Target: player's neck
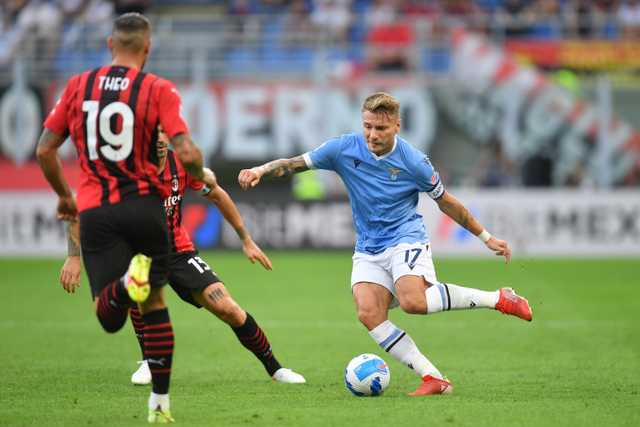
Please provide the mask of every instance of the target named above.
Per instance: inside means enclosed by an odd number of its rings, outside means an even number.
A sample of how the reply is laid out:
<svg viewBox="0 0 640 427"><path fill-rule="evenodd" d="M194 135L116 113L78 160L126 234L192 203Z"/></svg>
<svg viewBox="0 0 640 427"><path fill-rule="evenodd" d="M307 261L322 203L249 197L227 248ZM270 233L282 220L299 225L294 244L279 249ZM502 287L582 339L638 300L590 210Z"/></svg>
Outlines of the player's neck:
<svg viewBox="0 0 640 427"><path fill-rule="evenodd" d="M165 156L166 157L159 158L158 171L158 175L159 175L163 172L167 162L167 157Z"/></svg>
<svg viewBox="0 0 640 427"><path fill-rule="evenodd" d="M114 55L111 66L117 66L124 67L141 71L144 64L144 60L137 55L119 54Z"/></svg>

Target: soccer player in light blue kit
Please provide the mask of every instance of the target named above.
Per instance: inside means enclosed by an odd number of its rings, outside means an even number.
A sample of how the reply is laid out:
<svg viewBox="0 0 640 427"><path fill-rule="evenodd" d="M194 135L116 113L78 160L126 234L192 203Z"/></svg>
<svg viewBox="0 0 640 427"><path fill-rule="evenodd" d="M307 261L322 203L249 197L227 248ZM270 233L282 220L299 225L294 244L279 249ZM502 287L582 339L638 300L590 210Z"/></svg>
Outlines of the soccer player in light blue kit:
<svg viewBox="0 0 640 427"><path fill-rule="evenodd" d="M397 136L400 131L399 102L386 93L373 93L366 98L362 107L363 131L331 139L315 150L291 159L282 159L239 172L239 181L244 190L257 185L261 179L275 179L312 169L334 170L341 177L348 191L357 238L351 280L351 288L359 319L376 343L401 363L413 370L422 378L423 384L411 395L450 394L453 386L420 351L408 334L388 320L388 310L399 306L404 312L412 314L431 314L452 310L479 308L492 308L531 322L532 316L528 302L509 288L489 292L439 282L436 278L430 246L421 216L416 211L420 192L425 192L437 203L441 211L479 238L492 250L509 262L511 252L506 242L490 235L461 203L444 189L439 176L425 155Z"/></svg>

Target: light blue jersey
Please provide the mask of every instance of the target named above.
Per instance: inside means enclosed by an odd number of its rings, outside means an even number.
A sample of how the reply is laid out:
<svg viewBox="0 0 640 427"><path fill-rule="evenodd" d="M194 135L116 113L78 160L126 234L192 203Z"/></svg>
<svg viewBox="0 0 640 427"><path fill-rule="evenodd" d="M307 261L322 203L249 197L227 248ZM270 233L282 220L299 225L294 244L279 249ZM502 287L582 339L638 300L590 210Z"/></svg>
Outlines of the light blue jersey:
<svg viewBox="0 0 640 427"><path fill-rule="evenodd" d="M379 253L390 247L403 243L428 242L422 218L416 211L420 192L426 192L433 200L442 197L444 190L439 177L425 154L417 150L398 137L391 151L384 155L378 156L369 151L362 132L343 135L328 141L318 148L303 155L309 169L321 169L335 171L342 179L348 191L354 224L357 236L356 252L369 253Z"/></svg>

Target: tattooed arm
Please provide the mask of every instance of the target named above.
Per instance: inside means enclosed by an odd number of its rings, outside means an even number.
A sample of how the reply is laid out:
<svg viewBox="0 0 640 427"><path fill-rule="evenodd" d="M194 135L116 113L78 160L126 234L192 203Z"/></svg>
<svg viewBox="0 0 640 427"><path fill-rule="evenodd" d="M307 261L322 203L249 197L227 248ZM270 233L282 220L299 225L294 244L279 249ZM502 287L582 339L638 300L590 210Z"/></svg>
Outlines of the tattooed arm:
<svg viewBox="0 0 640 427"><path fill-rule="evenodd" d="M64 289L69 293L74 293L76 285L80 287L81 273L82 268L81 264L80 243L80 229L79 220L77 221L70 221L66 223L68 250L68 257L61 271L60 281Z"/></svg>
<svg viewBox="0 0 640 427"><path fill-rule="evenodd" d="M243 250L248 259L253 263L258 261L268 270L273 270L272 264L268 258L258 246L253 241L250 236L244 225L241 217L234 203L226 191L217 185L206 197L214 203L228 223L234 228L242 242L243 246Z"/></svg>
<svg viewBox="0 0 640 427"><path fill-rule="evenodd" d="M290 159L281 159L270 162L261 166L243 170L240 172L238 180L243 189L247 190L250 186L253 187L258 184L261 178L273 180L273 179L288 177L294 174L309 170L302 156L298 156Z"/></svg>
<svg viewBox="0 0 640 427"><path fill-rule="evenodd" d="M63 174L61 163L57 150L65 141L66 137L56 133L45 127L38 143L36 154L40 166L46 178L59 197L57 210L59 219L70 220L76 220L78 215L76 201L66 180Z"/></svg>
<svg viewBox="0 0 640 427"><path fill-rule="evenodd" d="M441 211L477 237L484 229L465 206L454 197L445 191L442 197L436 201ZM510 261L511 251L506 242L497 238L492 236L486 243L487 247L492 250L496 251L496 255L505 256L506 264Z"/></svg>
<svg viewBox="0 0 640 427"><path fill-rule="evenodd" d="M205 183L208 187L213 189L217 186L217 182L215 176L211 170L203 167L203 161L201 152L198 146L193 141L189 134L185 133L180 133L171 138L170 142L174 149L183 168L190 174L200 181Z"/></svg>

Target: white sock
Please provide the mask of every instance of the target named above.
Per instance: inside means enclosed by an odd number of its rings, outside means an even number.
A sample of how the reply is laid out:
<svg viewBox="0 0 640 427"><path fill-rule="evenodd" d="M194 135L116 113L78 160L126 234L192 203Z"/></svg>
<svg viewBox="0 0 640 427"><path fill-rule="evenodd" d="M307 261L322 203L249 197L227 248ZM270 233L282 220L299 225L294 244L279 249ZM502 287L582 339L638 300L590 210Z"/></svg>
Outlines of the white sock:
<svg viewBox="0 0 640 427"><path fill-rule="evenodd" d="M428 314L438 313L443 311L467 309L480 308L490 308L494 309L499 297L499 291L490 292L448 284L442 283L437 285L432 286L425 291L428 309Z"/></svg>
<svg viewBox="0 0 640 427"><path fill-rule="evenodd" d="M439 378L443 378L435 366L420 352L415 343L408 334L394 325L390 320L387 320L369 332L371 336L377 344L401 363L413 370L422 377L429 375Z"/></svg>
<svg viewBox="0 0 640 427"><path fill-rule="evenodd" d="M159 405L162 411L170 411L169 394L158 394L151 392L148 405L149 409L156 410Z"/></svg>
<svg viewBox="0 0 640 427"><path fill-rule="evenodd" d="M127 271L119 280L120 283L124 288L126 291L128 288L129 278L129 274Z"/></svg>

